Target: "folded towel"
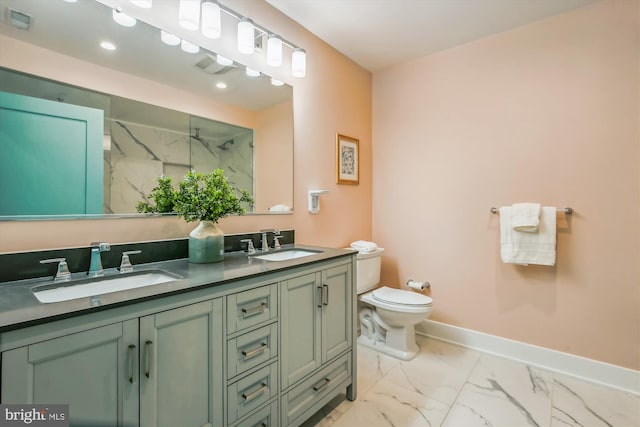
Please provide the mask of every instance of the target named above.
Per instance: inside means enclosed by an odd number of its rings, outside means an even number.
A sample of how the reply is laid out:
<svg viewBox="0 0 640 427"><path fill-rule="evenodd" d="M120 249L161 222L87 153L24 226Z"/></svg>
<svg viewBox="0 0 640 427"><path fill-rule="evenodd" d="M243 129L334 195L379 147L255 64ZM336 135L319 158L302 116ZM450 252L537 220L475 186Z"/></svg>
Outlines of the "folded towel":
<svg viewBox="0 0 640 427"><path fill-rule="evenodd" d="M291 212L291 207L288 206L283 204L277 204L279 205L275 205L269 208L269 212Z"/></svg>
<svg viewBox="0 0 640 427"><path fill-rule="evenodd" d="M541 205L537 203L517 203L512 205L511 218L511 224L514 230L528 232L538 232L539 220L541 209Z"/></svg>
<svg viewBox="0 0 640 427"><path fill-rule="evenodd" d="M514 230L512 226L512 207L500 207L500 214L501 246L501 257L503 262L508 263L512 263L525 265L530 264L535 264L553 266L556 260L556 207L543 207L541 210L540 221L537 233L525 232Z"/></svg>
<svg viewBox="0 0 640 427"><path fill-rule="evenodd" d="M360 252L373 252L378 248L377 243L360 240L351 243L351 248L352 248L359 251Z"/></svg>

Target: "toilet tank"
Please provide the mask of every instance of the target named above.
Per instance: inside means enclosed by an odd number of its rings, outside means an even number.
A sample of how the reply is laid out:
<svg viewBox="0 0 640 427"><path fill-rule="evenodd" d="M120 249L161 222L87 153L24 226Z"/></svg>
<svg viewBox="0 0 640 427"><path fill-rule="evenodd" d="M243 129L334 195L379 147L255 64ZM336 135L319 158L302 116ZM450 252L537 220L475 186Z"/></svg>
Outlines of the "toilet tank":
<svg viewBox="0 0 640 427"><path fill-rule="evenodd" d="M357 255L357 294L361 294L377 287L380 281L381 261L381 255L385 249L379 248L372 252L359 252Z"/></svg>

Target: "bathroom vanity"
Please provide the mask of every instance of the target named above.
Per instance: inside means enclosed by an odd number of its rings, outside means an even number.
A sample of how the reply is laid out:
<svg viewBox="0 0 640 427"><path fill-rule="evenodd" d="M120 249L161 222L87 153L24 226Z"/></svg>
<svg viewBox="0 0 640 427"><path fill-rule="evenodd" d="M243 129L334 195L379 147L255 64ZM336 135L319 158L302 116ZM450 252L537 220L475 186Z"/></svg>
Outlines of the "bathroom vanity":
<svg viewBox="0 0 640 427"><path fill-rule="evenodd" d="M34 280L0 283L1 403L69 403L71 425L168 426L297 426L343 391L351 401L356 398L355 299L355 253L347 250L314 248L315 252L308 256L277 262L248 257L242 252L226 254L223 262L206 265L189 264L185 258L136 266L136 272L147 270L162 271L180 278L174 281L122 291L46 304L37 300L32 291Z"/></svg>

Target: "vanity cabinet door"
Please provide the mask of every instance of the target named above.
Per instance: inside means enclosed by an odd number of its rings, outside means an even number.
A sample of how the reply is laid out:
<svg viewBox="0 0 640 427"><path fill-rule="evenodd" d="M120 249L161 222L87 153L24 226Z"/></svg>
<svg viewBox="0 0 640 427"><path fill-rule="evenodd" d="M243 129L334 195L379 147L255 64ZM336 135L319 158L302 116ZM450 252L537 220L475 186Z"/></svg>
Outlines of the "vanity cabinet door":
<svg viewBox="0 0 640 427"><path fill-rule="evenodd" d="M102 425L121 426L138 426L138 385L137 364L138 320L134 319L81 332L7 351L2 353L2 382L0 395L3 404L14 403L69 404L70 426Z"/></svg>
<svg viewBox="0 0 640 427"><path fill-rule="evenodd" d="M325 363L352 347L352 323L353 295L351 271L350 265L343 265L334 268L330 268L322 272L322 284L323 288L322 301L322 363Z"/></svg>
<svg viewBox="0 0 640 427"><path fill-rule="evenodd" d="M280 355L281 361L281 382L283 390L308 374L312 373L321 366L321 322L322 300L322 273L316 272L281 282L281 340L282 350Z"/></svg>
<svg viewBox="0 0 640 427"><path fill-rule="evenodd" d="M220 426L223 422L222 401L223 391L223 347L222 298L170 310L140 318L140 426L197 427L209 425Z"/></svg>

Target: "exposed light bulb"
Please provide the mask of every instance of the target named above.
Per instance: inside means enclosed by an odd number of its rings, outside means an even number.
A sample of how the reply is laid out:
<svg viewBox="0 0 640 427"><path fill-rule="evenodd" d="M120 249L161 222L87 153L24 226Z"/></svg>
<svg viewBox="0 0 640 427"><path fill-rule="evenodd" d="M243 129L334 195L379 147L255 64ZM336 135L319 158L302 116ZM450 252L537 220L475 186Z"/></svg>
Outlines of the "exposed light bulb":
<svg viewBox="0 0 640 427"><path fill-rule="evenodd" d="M198 53L200 49L199 46L196 45L183 39L182 41L181 39L181 49L186 52L189 53Z"/></svg>
<svg viewBox="0 0 640 427"><path fill-rule="evenodd" d="M194 31L199 28L200 14L200 0L180 0L179 7L179 25L188 30Z"/></svg>
<svg viewBox="0 0 640 427"><path fill-rule="evenodd" d="M206 1L201 5L202 19L202 33L206 38L217 39L221 37L221 10L219 5L212 1Z"/></svg>
<svg viewBox="0 0 640 427"><path fill-rule="evenodd" d="M139 7L144 8L152 8L152 0L130 0L131 3Z"/></svg>
<svg viewBox="0 0 640 427"><path fill-rule="evenodd" d="M271 66L278 67L282 65L282 40L279 36L271 33L268 37L267 46L267 64Z"/></svg>
<svg viewBox="0 0 640 427"><path fill-rule="evenodd" d="M161 40L166 44L171 46L175 46L181 44L181 38L178 37L173 34L161 30Z"/></svg>
<svg viewBox="0 0 640 427"><path fill-rule="evenodd" d="M292 65L291 63L292 71L292 75L295 77L305 77L306 73L306 51L300 48L296 48L292 55Z"/></svg>
<svg viewBox="0 0 640 427"><path fill-rule="evenodd" d="M120 8L117 8L112 10L112 16L115 22L116 22L121 25L126 27L130 27L134 26L137 22L135 18L129 16L122 12Z"/></svg>
<svg viewBox="0 0 640 427"><path fill-rule="evenodd" d="M247 76L253 77L257 77L260 76L260 72L256 70L249 67L248 68L247 66L245 71Z"/></svg>
<svg viewBox="0 0 640 427"><path fill-rule="evenodd" d="M225 66L229 66L233 65L233 61L230 59L223 56L219 54L217 54L216 58L216 62L221 65Z"/></svg>
<svg viewBox="0 0 640 427"><path fill-rule="evenodd" d="M271 84L274 86L283 86L284 84L284 82L280 80L273 78L271 78Z"/></svg>
<svg viewBox="0 0 640 427"><path fill-rule="evenodd" d="M253 21L246 18L242 18L238 24L237 47L239 52L245 54L252 54L254 51L254 39L255 37Z"/></svg>

